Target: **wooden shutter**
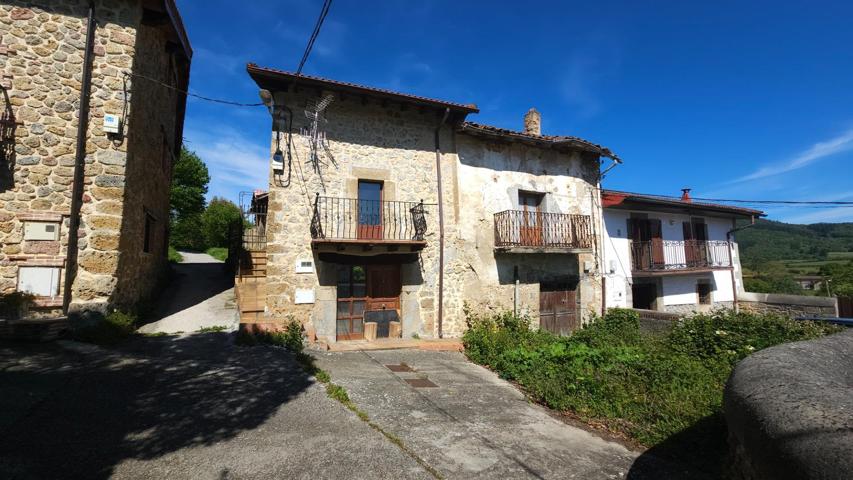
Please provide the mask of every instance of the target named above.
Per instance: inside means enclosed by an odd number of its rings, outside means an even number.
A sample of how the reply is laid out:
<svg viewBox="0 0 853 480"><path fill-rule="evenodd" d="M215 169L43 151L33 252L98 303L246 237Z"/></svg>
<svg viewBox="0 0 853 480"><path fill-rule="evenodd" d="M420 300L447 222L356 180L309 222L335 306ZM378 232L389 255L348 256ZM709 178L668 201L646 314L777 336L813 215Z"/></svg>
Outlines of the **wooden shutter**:
<svg viewBox="0 0 853 480"><path fill-rule="evenodd" d="M662 236L662 224L660 219L649 219L648 222L650 230L652 249L652 259L654 266L659 268L663 267L665 263Z"/></svg>

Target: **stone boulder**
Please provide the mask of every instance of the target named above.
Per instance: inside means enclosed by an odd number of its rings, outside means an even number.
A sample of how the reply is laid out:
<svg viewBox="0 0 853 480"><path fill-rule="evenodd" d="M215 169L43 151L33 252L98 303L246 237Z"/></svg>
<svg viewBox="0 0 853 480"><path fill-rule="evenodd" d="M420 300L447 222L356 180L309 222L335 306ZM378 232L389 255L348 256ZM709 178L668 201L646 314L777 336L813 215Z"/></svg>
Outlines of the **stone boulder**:
<svg viewBox="0 0 853 480"><path fill-rule="evenodd" d="M781 345L758 352L739 363L730 377L725 390L724 406L733 461L732 470L735 478L746 479L802 480L811 479L849 479L853 474L853 329L841 333L814 340Z"/></svg>

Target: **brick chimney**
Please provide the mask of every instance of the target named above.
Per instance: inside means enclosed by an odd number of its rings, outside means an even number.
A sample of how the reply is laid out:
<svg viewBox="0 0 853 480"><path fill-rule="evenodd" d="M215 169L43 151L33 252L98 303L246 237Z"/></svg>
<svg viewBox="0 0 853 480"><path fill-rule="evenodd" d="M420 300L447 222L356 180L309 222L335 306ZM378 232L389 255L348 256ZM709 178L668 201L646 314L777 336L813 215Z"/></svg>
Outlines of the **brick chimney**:
<svg viewBox="0 0 853 480"><path fill-rule="evenodd" d="M539 112L534 108L530 108L524 117L524 133L528 134L537 135L541 135L541 116Z"/></svg>
<svg viewBox="0 0 853 480"><path fill-rule="evenodd" d="M692 202L692 198L690 197L690 193L691 189L689 188L683 188L682 190L681 201L686 202Z"/></svg>

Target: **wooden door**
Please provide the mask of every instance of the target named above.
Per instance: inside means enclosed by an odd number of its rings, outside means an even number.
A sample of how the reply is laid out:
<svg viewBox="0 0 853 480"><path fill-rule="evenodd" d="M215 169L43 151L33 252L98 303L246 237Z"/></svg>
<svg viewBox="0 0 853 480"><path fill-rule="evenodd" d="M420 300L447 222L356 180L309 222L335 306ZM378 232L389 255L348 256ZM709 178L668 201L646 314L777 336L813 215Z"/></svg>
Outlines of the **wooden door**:
<svg viewBox="0 0 853 480"><path fill-rule="evenodd" d="M370 315L370 312L394 312L394 317L399 318L400 314L401 272L399 263L390 265L340 265L338 270L337 299L336 334L338 340L354 340L364 338L364 325L365 317Z"/></svg>
<svg viewBox="0 0 853 480"><path fill-rule="evenodd" d="M664 268L665 264L664 250L662 236L662 228L661 221L657 219L633 218L628 219L628 230L632 244L632 259L634 268L641 270L656 269Z"/></svg>
<svg viewBox="0 0 853 480"><path fill-rule="evenodd" d="M693 220L689 222L683 222L685 261L687 267L698 267L707 266L708 262L707 245L707 225L702 221Z"/></svg>
<svg viewBox="0 0 853 480"><path fill-rule="evenodd" d="M541 211L542 195L530 192L519 192L519 207L521 211L521 221L519 233L521 245L530 246L538 246L543 244L542 227L542 218Z"/></svg>
<svg viewBox="0 0 853 480"><path fill-rule="evenodd" d="M565 286L557 286L551 287L544 285L540 287L540 328L558 335L567 335L578 329L580 325L579 319L577 315L576 296L575 290L569 289Z"/></svg>
<svg viewBox="0 0 853 480"><path fill-rule="evenodd" d="M358 214L357 239L374 240L383 239L383 186L382 182L366 181L358 181Z"/></svg>

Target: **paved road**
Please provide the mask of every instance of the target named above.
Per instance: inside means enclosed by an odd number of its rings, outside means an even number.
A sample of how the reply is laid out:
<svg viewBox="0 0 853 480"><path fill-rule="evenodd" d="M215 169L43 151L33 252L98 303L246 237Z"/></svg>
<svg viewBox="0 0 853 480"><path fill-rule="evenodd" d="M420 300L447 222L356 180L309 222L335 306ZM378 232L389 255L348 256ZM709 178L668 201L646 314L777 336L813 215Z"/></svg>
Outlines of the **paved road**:
<svg viewBox="0 0 853 480"><path fill-rule="evenodd" d="M388 478L432 478L416 461L341 405L327 397L323 387L305 374L285 351L270 347L234 347L231 341L234 334L212 333L174 337L138 338L116 350L76 354L54 345L0 345L0 479L108 478L151 479Z"/></svg>
<svg viewBox="0 0 853 480"><path fill-rule="evenodd" d="M156 320L143 326L138 330L142 333L163 333L194 332L206 327L224 326L231 330L235 330L239 322L233 290L233 277L225 273L222 262L204 253L181 252L184 260L179 264L173 265L174 273L172 282L159 300L155 315Z"/></svg>
<svg viewBox="0 0 853 480"><path fill-rule="evenodd" d="M584 430L570 426L552 417L543 409L530 403L513 387L486 369L466 361L461 354L454 352L428 352L412 350L323 353L317 354L319 365L330 372L333 381L346 387L353 401L381 426L399 437L447 479L498 478L551 478L555 479L576 478L592 479L625 477L638 454L618 444L606 441ZM414 388L404 380L426 378L436 384L438 388ZM394 373L384 365L409 365L415 371Z"/></svg>

